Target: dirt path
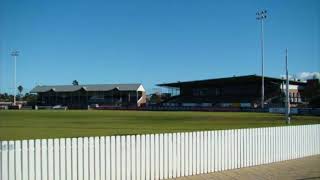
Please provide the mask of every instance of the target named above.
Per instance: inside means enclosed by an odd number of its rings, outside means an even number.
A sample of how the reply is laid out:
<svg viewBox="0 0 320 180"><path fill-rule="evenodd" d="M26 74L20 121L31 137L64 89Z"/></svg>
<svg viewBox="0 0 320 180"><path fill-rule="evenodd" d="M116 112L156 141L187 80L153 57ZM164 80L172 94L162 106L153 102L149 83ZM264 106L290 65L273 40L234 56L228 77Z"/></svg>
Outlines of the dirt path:
<svg viewBox="0 0 320 180"><path fill-rule="evenodd" d="M239 169L207 174L177 178L177 180L205 180L209 179L214 180L246 180L250 179L255 180L266 180L264 179L273 180L283 180L287 179L294 180L311 180L320 179L320 155L297 159L264 165L252 167Z"/></svg>

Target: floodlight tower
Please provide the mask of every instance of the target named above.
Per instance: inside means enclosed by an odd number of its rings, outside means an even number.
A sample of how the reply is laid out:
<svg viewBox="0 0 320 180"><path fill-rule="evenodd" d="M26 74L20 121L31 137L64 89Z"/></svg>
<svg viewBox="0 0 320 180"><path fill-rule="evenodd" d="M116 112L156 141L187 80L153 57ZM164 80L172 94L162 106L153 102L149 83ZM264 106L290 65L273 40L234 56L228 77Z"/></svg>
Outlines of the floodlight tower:
<svg viewBox="0 0 320 180"><path fill-rule="evenodd" d="M261 22L261 50L262 66L261 68L262 72L262 79L261 96L261 108L264 108L264 21L267 17L267 11L265 10L261 10L263 11L258 11L256 14L256 19Z"/></svg>
<svg viewBox="0 0 320 180"><path fill-rule="evenodd" d="M19 57L19 51L17 50L15 50L11 52L11 56L13 57L14 61L14 100L13 105L16 105L16 87L17 89L16 84L16 60L18 55Z"/></svg>

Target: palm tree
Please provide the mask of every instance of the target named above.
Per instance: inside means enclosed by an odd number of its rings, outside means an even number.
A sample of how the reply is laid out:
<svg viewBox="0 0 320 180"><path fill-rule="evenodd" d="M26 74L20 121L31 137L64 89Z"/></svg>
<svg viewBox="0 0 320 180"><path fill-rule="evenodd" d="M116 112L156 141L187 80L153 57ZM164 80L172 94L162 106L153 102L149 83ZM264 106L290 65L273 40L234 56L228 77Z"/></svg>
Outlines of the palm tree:
<svg viewBox="0 0 320 180"><path fill-rule="evenodd" d="M20 84L17 88L19 92L19 96L21 99L22 95L23 88Z"/></svg>
<svg viewBox="0 0 320 180"><path fill-rule="evenodd" d="M71 83L75 86L79 85L78 81L76 80L75 80Z"/></svg>

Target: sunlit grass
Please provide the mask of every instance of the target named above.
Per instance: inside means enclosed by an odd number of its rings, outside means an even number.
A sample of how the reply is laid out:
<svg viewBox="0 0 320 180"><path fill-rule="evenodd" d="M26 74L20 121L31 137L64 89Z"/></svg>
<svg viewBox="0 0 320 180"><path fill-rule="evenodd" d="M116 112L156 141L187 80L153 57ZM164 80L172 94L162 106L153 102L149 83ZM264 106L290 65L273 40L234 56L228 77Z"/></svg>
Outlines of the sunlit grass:
<svg viewBox="0 0 320 180"><path fill-rule="evenodd" d="M159 112L137 111L49 111L45 110L33 111L23 111L0 111L0 140L28 139L47 138L70 137L97 136L113 135L136 134L175 132L182 132L200 130L234 129L243 128L285 126L284 116L280 114L261 113L217 112ZM310 116L292 116L292 125L307 124L316 124L320 123L320 117Z"/></svg>

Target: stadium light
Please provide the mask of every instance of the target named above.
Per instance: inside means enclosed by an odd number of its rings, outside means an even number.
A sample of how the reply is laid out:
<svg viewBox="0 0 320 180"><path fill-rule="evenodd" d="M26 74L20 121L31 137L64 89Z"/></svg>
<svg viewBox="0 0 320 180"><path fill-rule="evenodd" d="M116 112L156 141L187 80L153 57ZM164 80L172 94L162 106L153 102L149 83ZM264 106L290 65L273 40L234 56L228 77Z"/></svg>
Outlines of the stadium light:
<svg viewBox="0 0 320 180"><path fill-rule="evenodd" d="M256 19L261 22L261 51L262 65L261 69L262 71L262 79L261 96L261 108L264 108L264 19L268 18L267 17L267 11L265 10L261 10L263 11L259 11L255 14L257 15Z"/></svg>
<svg viewBox="0 0 320 180"><path fill-rule="evenodd" d="M13 105L16 105L16 87L17 89L16 84L16 60L18 55L19 57L19 51L17 50L15 50L11 52L11 56L13 57L14 61L14 100Z"/></svg>

